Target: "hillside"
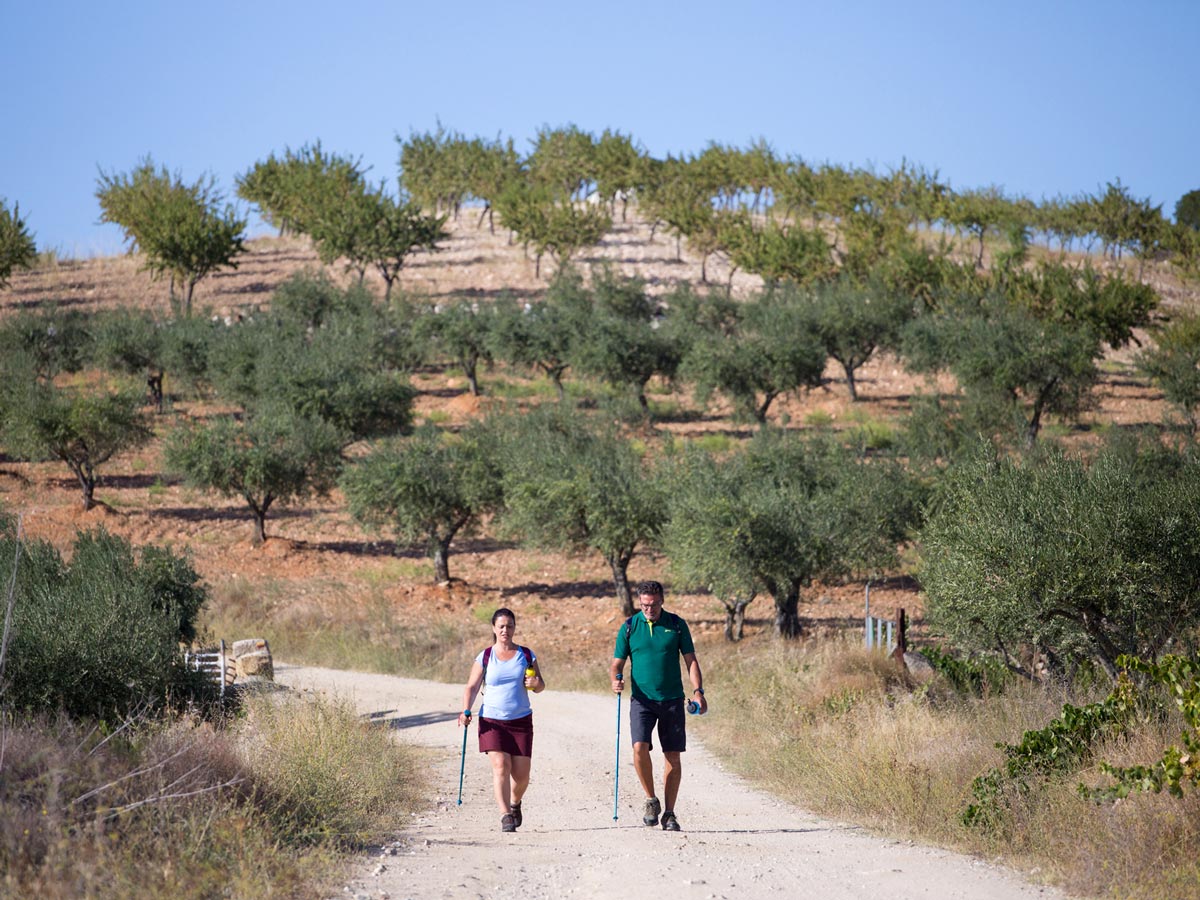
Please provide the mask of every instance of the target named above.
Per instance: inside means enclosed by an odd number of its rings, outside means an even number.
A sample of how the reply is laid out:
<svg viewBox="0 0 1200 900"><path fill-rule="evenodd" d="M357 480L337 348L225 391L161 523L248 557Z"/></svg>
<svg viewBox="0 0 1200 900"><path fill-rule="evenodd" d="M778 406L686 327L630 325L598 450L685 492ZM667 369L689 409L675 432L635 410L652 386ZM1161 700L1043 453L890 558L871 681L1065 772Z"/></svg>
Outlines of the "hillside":
<svg viewBox="0 0 1200 900"><path fill-rule="evenodd" d="M349 518L337 496L271 512L266 545L252 545L250 521L241 505L190 490L162 473L160 440L179 419L209 414L205 403L177 397L156 423L158 441L105 465L97 495L102 505L86 514L79 512L77 487L62 464L17 462L0 456L0 505L23 515L25 532L66 548L76 529L102 526L139 544L153 542L187 549L213 591L215 615L233 608L269 638L284 624L303 629L344 629L370 639L380 615L415 626L466 625L483 641L488 632L480 620L501 604L518 612L523 642L579 657L593 653L601 666L619 617L607 567L599 558L571 558L527 551L487 536L455 543L450 586L434 586L431 566L417 550L395 554L387 538L366 533ZM434 297L469 294L483 301L507 292L528 298L544 290L551 263L543 260L543 277L500 228L492 235L466 210L440 253L417 255L400 275L403 291ZM16 273L0 297L0 316L49 303L84 311L126 306L166 311L167 285L141 272L135 256L59 262L34 271ZM850 404L839 369L829 368L827 386L806 395L780 398L771 417L801 430L823 421L838 429L893 423L906 413L911 394L928 386L904 372L895 359L883 357L868 363L860 379L861 402ZM295 272L320 266L307 238L253 239L237 270L218 273L198 285L194 302L207 315L232 320L268 302L273 288ZM675 239L660 234L652 240L647 225L621 224L578 262L585 266L606 260L624 274L642 277L652 292L663 293L680 281L700 281L700 262L685 251L677 259ZM1096 407L1078 425L1056 427L1055 433L1070 442L1090 442L1100 427L1161 423L1165 410L1160 394L1134 373L1128 350L1105 361ZM483 374L484 398L470 397L462 378L452 371L424 371L416 378L418 415L453 427L520 392L488 389L534 381L532 375L503 371ZM818 586L803 599L800 614L813 631L861 627L864 584ZM690 412L655 424L684 438L715 431L740 438L751 434L720 409L698 410L686 389L657 386L653 398ZM724 611L712 597L673 594L667 605L687 615L702 642L720 642ZM920 625L920 597L911 579L897 578L871 588L872 612L888 616L904 606ZM1194 305L1196 293L1178 285L1165 271L1150 273L1170 306ZM771 600L761 597L750 608L746 636L751 642L770 631ZM668 578L661 559L640 554L631 565L631 578ZM756 289L759 279L739 273L731 281L735 294ZM729 271L718 261L709 260L709 278L725 283Z"/></svg>

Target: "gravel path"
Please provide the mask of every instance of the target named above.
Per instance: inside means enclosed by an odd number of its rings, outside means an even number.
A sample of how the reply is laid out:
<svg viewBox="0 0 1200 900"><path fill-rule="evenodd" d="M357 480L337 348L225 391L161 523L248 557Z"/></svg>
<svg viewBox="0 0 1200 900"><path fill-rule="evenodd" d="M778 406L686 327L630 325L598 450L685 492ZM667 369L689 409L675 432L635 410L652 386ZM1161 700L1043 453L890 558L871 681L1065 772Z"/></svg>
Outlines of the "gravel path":
<svg viewBox="0 0 1200 900"><path fill-rule="evenodd" d="M462 734L455 723L462 687L390 676L278 664L275 679L283 684L352 700L363 714L391 726L404 741L434 749L429 808L398 826L395 840L365 859L341 896L379 898L596 898L702 900L713 898L808 897L832 900L847 898L1012 900L1062 897L1058 892L1026 883L1009 870L940 850L874 837L855 827L825 821L752 788L726 770L701 744L704 722L692 720L678 812L683 831L674 834L641 825L641 792L628 759L627 722L623 720L618 819L613 821L615 699L549 690L533 698L536 734L532 782L523 804L525 824L517 834L502 834L491 790L490 766L478 752L474 728L469 736L462 806L456 805ZM661 757L655 752L656 776L661 774Z"/></svg>

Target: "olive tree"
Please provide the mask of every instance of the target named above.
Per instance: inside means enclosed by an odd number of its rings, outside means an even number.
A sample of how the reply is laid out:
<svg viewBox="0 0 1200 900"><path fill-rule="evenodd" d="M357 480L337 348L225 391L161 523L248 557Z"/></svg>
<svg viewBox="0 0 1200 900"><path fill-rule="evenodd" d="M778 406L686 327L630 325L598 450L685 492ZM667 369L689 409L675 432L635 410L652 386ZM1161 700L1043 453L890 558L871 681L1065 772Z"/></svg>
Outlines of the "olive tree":
<svg viewBox="0 0 1200 900"><path fill-rule="evenodd" d="M409 427L414 393L406 375L389 367L384 357L386 349L373 343L382 330L376 327L381 319L372 309L361 315L351 310L327 316L319 327L311 330L286 313L275 316L265 315L226 330L213 346L210 375L220 395L250 410L265 405L284 405L303 417L317 417L333 426L348 443L361 439L391 435Z"/></svg>
<svg viewBox="0 0 1200 900"><path fill-rule="evenodd" d="M877 349L896 345L902 327L913 315L913 303L911 299L878 283L859 284L845 277L836 281L816 286L800 296L799 300L810 308L812 326L820 343L827 354L841 365L844 372L851 401L859 400L856 373L870 359Z"/></svg>
<svg viewBox="0 0 1200 900"><path fill-rule="evenodd" d="M246 221L232 205L225 204L211 177L203 177L193 184L186 184L179 173L171 174L165 167L156 170L150 157L128 174L100 172L95 193L101 207L101 221L118 225L124 231L127 242L145 256L145 267L157 276L169 275L171 304L180 304L184 316L191 316L194 287L208 275L223 268L237 268L236 257L244 251ZM182 297L176 297L176 284L182 286Z"/></svg>
<svg viewBox="0 0 1200 900"><path fill-rule="evenodd" d="M253 543L262 544L267 538L265 524L269 511L276 502L284 504L327 493L335 484L341 465L341 449L344 438L332 424L314 415L303 415L284 405L260 409L240 420L226 416L206 425L180 427L168 437L165 453L167 467L181 475L190 485L228 497L241 497L253 516Z"/></svg>
<svg viewBox="0 0 1200 900"><path fill-rule="evenodd" d="M214 329L209 322L197 319L180 319L160 320L150 315L130 310L117 310L99 315L93 320L91 357L94 363L110 371L140 376L145 380L151 400L158 412L162 413L165 399L164 380L168 371L179 381L193 386L206 376L208 349Z"/></svg>
<svg viewBox="0 0 1200 900"><path fill-rule="evenodd" d="M483 516L498 509L502 501L501 480L493 439L482 426L469 427L459 434L449 434L427 425L408 438L381 445L346 470L339 481L353 518L371 527L392 530L398 544L421 544L433 561L436 582L450 582L449 560L451 544L457 536L473 533Z"/></svg>
<svg viewBox="0 0 1200 900"><path fill-rule="evenodd" d="M675 377L683 357L684 349L677 330L660 316L657 302L647 293L642 280L621 276L609 267L603 267L593 274L591 287L585 292L591 299L590 305L576 304L572 324L578 332L570 347L569 361L575 371L601 379L619 390L633 393L644 416L650 412L645 388L654 376L670 379Z"/></svg>
<svg viewBox="0 0 1200 900"><path fill-rule="evenodd" d="M779 395L821 385L828 353L820 341L811 310L799 301L799 295L789 291L766 291L734 308L734 321L724 328L705 332L691 344L680 368L680 377L693 382L697 400L707 404L715 393L723 394L733 403L739 415L764 427L770 407Z"/></svg>
<svg viewBox="0 0 1200 900"><path fill-rule="evenodd" d="M1182 413L1193 436L1200 430L1200 319L1194 315L1183 315L1156 332L1154 346L1141 352L1137 358L1138 368L1161 389L1167 401Z"/></svg>
<svg viewBox="0 0 1200 900"><path fill-rule="evenodd" d="M1041 319L1022 308L992 297L990 302L914 319L905 329L902 339L902 353L910 370L921 372L948 370L955 375L968 403L977 411L987 411L980 424L1003 431L1019 431L1025 448L1034 447L1045 415L1055 414L1068 418L1078 415L1091 400L1091 390L1099 376L1097 361L1101 354L1101 341L1095 329L1086 324L1067 324Z"/></svg>
<svg viewBox="0 0 1200 900"><path fill-rule="evenodd" d="M141 410L142 397L136 393L101 394L56 389L52 384L30 384L11 386L0 395L5 444L30 458L55 458L65 463L79 483L83 510L91 510L96 504L94 495L99 478L98 469L115 455L146 443L153 435Z"/></svg>
<svg viewBox="0 0 1200 900"><path fill-rule="evenodd" d="M607 427L557 403L500 422L504 502L500 521L504 530L537 547L577 553L596 552L609 564L622 616L633 615L634 607L628 579L628 567L638 550L656 542L665 518L662 489L633 445Z"/></svg>
<svg viewBox="0 0 1200 900"><path fill-rule="evenodd" d="M857 573L873 574L894 564L898 547L918 519L920 495L915 485L895 463L883 459L867 460L825 439L809 442L771 430L759 433L745 451L723 460L694 453L675 468L668 493L669 517L661 540L684 583L706 587L722 596L731 617L728 627L736 635L738 608L761 590L773 596L775 632L786 639L801 635L799 604L803 590L819 579L831 579Z"/></svg>
<svg viewBox="0 0 1200 900"><path fill-rule="evenodd" d="M1091 658L1115 679L1118 658L1123 652L1151 658L1200 622L1200 465L1186 457L1164 458L1160 447L1153 466L1146 466L1146 455L1106 451L1090 462L1057 452L1025 461L996 457L984 451L949 473L939 492L940 502L919 537L923 561L920 578L926 593L930 623L961 647L998 653L1014 665L1018 644L1037 646L1063 667Z"/></svg>

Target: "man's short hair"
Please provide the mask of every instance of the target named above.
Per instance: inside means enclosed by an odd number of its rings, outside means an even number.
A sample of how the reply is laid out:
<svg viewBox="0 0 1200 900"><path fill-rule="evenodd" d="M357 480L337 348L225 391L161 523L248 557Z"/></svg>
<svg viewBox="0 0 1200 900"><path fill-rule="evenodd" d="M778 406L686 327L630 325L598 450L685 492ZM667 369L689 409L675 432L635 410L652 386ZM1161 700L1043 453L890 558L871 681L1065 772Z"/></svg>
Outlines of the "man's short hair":
<svg viewBox="0 0 1200 900"><path fill-rule="evenodd" d="M652 580L639 582L637 590L639 595L650 595L662 598L664 594L663 586L660 582Z"/></svg>

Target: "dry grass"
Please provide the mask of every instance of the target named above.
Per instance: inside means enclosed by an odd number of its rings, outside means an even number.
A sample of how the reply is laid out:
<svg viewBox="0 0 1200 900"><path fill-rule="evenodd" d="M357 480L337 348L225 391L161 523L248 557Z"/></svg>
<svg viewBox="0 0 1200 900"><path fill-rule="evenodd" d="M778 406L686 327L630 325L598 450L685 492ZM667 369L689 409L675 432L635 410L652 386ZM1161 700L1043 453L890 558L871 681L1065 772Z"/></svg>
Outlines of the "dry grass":
<svg viewBox="0 0 1200 900"><path fill-rule="evenodd" d="M770 647L729 656L707 674L738 707L738 716L713 716L708 745L745 775L807 808L884 832L1004 860L1023 870L1089 896L1200 898L1200 796L1194 791L1182 801L1165 796L1134 796L1114 806L1081 800L1075 788L1080 781L1098 782L1097 769L1085 769L1012 800L1007 828L999 835L983 833L961 824L974 778L1002 761L996 743L1015 743L1026 730L1041 728L1060 711L1063 697L1039 687L1019 686L985 700L959 698L940 684L915 689L886 657L833 641L818 645ZM1179 736L1178 722L1146 727L1126 740L1101 749L1097 757L1118 763L1150 761ZM755 733L754 742L739 739Z"/></svg>
<svg viewBox="0 0 1200 900"><path fill-rule="evenodd" d="M117 729L46 719L0 722L0 897L107 898L310 897L326 895L348 858L345 852L382 833L383 827L415 806L419 767L413 756L342 708L311 702L280 705L262 697L250 703L250 716L226 729L191 720L133 722Z"/></svg>

